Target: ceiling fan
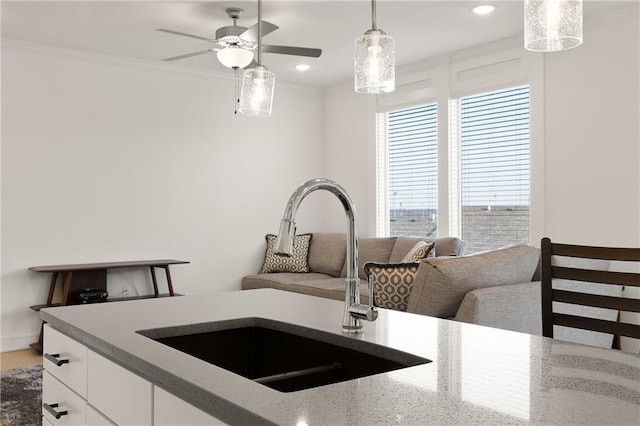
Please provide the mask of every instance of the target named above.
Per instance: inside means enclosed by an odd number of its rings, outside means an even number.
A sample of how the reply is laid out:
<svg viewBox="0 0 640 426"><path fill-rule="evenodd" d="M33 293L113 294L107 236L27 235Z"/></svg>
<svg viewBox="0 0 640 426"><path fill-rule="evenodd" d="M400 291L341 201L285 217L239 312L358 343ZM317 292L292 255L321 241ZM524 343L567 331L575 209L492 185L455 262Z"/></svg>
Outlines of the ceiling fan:
<svg viewBox="0 0 640 426"><path fill-rule="evenodd" d="M258 23L248 28L237 25L237 21L245 10L233 7L226 9L226 13L233 21L233 25L217 28L214 39L167 29L157 29L157 31L203 40L215 45L215 47L199 51L166 58L162 61L174 61L205 54L215 51L220 62L225 66L233 69L244 68L253 62L254 52L258 44ZM311 57L320 57L322 49L287 46L271 45L261 45L261 52L266 53L271 53ZM280 28L278 26L262 20L262 37Z"/></svg>

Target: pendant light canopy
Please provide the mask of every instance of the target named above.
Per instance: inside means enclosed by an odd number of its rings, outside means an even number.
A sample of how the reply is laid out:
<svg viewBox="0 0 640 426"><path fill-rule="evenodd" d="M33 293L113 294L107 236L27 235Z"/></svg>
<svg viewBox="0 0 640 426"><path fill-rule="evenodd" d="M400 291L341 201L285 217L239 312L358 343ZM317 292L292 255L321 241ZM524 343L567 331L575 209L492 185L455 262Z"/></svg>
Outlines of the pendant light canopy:
<svg viewBox="0 0 640 426"><path fill-rule="evenodd" d="M254 116L271 116L275 82L275 75L262 65L261 57L262 55L261 49L262 27L262 1L258 0L258 31L257 54L257 64L245 70L243 76L239 111L243 114Z"/></svg>
<svg viewBox="0 0 640 426"><path fill-rule="evenodd" d="M536 52L551 52L569 49L579 46L583 40L583 0L525 0L524 8L525 48Z"/></svg>
<svg viewBox="0 0 640 426"><path fill-rule="evenodd" d="M355 87L355 91L360 93L375 94L391 92L395 89L395 44L393 38L377 28L376 17L376 5L375 0L372 0L372 28L359 37L355 41L354 67Z"/></svg>

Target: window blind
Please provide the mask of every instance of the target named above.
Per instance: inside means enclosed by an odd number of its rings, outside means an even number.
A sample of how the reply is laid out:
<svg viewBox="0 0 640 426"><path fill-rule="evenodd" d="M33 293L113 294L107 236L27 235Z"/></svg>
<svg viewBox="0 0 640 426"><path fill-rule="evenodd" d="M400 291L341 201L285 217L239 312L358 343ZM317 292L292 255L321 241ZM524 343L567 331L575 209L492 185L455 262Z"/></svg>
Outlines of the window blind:
<svg viewBox="0 0 640 426"><path fill-rule="evenodd" d="M435 235L437 219L437 103L432 103L384 113L386 125L384 142L378 137L379 142L385 143L387 160L386 180L387 184L386 201L388 216L388 235L403 235L422 236Z"/></svg>
<svg viewBox="0 0 640 426"><path fill-rule="evenodd" d="M467 253L498 248L506 245L529 241L530 164L529 145L529 86L519 86L514 88L460 98L459 103L459 175L461 214L461 236L468 244Z"/></svg>

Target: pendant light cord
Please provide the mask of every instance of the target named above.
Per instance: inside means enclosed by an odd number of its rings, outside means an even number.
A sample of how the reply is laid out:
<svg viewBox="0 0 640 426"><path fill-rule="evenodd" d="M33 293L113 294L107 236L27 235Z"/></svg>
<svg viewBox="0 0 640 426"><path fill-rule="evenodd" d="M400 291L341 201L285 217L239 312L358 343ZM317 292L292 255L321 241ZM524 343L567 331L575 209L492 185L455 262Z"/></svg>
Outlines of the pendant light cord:
<svg viewBox="0 0 640 426"><path fill-rule="evenodd" d="M372 0L372 28L373 30L377 30L376 8L376 4L375 0Z"/></svg>
<svg viewBox="0 0 640 426"><path fill-rule="evenodd" d="M258 54L257 59L258 65L262 65L262 60L261 62L262 55L261 48L262 26L262 0L258 0L258 45L257 43Z"/></svg>

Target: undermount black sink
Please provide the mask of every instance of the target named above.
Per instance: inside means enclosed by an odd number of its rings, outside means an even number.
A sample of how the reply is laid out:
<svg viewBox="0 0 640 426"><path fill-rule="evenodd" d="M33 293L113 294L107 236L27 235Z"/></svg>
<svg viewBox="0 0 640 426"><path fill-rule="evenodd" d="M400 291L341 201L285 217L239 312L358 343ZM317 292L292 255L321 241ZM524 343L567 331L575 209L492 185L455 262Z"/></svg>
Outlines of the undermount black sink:
<svg viewBox="0 0 640 426"><path fill-rule="evenodd" d="M428 359L349 337L324 332L295 325L261 318L245 318L234 320L167 328L137 331L143 335L175 349L282 392L291 392L331 384L427 363Z"/></svg>

